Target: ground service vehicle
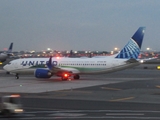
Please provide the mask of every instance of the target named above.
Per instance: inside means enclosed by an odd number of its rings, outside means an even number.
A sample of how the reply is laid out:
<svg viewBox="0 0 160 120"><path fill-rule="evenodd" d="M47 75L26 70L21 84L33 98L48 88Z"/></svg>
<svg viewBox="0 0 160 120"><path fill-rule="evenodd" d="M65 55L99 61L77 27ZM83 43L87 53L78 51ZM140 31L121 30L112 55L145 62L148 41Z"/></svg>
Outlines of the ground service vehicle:
<svg viewBox="0 0 160 120"><path fill-rule="evenodd" d="M0 113L5 117L10 117L16 114L23 113L22 104L21 106L20 99L20 95L10 95L6 96L2 96L0 99Z"/></svg>

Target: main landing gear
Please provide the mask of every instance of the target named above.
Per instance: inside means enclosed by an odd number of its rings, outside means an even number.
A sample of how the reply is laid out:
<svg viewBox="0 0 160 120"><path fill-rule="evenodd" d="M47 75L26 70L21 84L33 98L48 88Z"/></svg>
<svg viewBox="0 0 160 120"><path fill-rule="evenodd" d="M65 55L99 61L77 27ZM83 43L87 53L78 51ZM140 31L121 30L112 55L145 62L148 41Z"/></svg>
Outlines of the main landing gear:
<svg viewBox="0 0 160 120"><path fill-rule="evenodd" d="M68 74L64 74L61 78L63 80L69 80L69 76L70 77ZM75 80L80 78L81 77L77 74L73 76L73 80L74 78Z"/></svg>
<svg viewBox="0 0 160 120"><path fill-rule="evenodd" d="M74 78L75 79L79 79L80 77L78 74L74 75L73 79Z"/></svg>

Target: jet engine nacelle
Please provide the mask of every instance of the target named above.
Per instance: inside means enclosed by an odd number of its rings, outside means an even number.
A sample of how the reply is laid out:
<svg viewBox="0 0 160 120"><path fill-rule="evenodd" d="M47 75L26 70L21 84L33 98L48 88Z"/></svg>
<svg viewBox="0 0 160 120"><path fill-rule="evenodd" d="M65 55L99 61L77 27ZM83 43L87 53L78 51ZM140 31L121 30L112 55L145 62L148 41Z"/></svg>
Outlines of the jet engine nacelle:
<svg viewBox="0 0 160 120"><path fill-rule="evenodd" d="M53 75L52 74L49 70L43 69L36 69L34 73L35 77L38 78L49 78Z"/></svg>

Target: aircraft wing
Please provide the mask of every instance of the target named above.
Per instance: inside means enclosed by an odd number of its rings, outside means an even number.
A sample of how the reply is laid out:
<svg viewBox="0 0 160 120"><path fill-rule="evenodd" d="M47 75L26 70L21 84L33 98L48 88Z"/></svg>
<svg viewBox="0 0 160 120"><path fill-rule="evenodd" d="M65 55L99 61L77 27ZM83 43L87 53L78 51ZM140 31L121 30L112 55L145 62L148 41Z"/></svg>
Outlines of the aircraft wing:
<svg viewBox="0 0 160 120"><path fill-rule="evenodd" d="M48 69L49 67L50 72L57 74L61 74L65 73L74 74L80 73L80 71L74 68L70 68L58 67L53 64L52 64L51 60L52 62L52 58L51 56L47 64Z"/></svg>
<svg viewBox="0 0 160 120"><path fill-rule="evenodd" d="M69 68L57 67L53 66L52 69L49 70L53 73L58 73L62 72L62 73L64 72L67 73L65 72L73 74L80 73L79 70L78 70L74 68Z"/></svg>

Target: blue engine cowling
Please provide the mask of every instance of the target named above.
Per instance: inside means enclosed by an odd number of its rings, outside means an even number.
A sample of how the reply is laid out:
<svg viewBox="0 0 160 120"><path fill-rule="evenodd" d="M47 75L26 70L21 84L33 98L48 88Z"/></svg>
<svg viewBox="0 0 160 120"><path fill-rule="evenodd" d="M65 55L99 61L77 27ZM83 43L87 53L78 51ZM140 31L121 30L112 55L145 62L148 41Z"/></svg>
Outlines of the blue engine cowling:
<svg viewBox="0 0 160 120"><path fill-rule="evenodd" d="M36 69L34 74L36 78L49 78L53 75L49 70L43 69Z"/></svg>

